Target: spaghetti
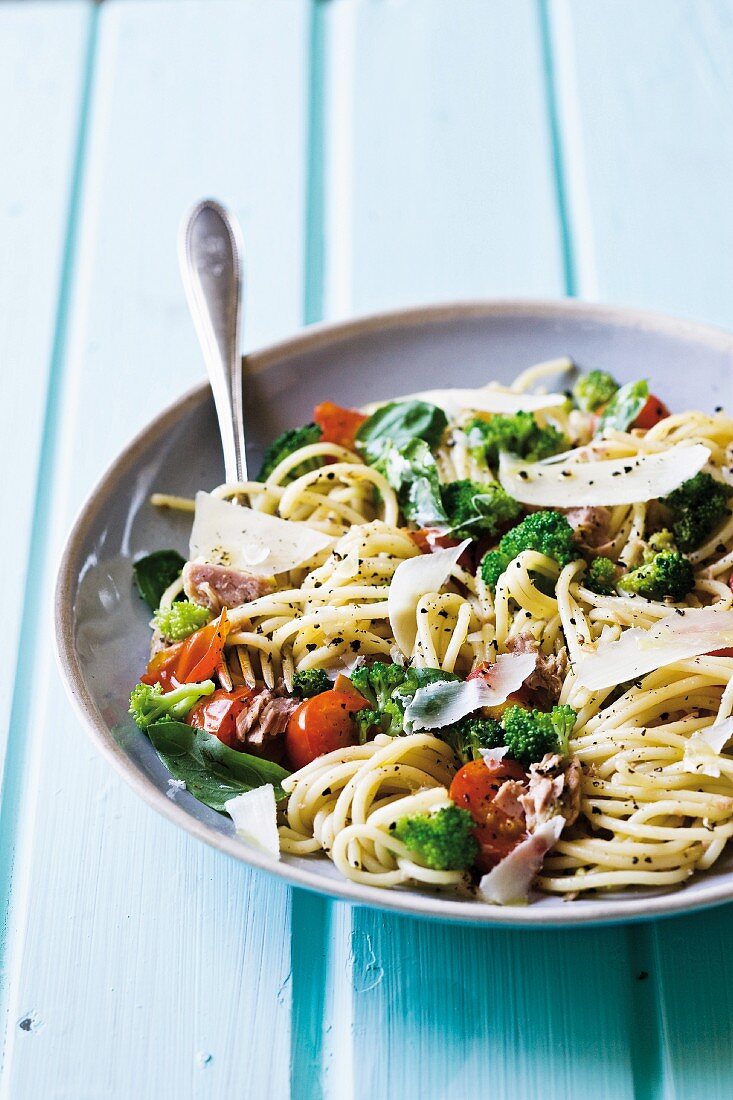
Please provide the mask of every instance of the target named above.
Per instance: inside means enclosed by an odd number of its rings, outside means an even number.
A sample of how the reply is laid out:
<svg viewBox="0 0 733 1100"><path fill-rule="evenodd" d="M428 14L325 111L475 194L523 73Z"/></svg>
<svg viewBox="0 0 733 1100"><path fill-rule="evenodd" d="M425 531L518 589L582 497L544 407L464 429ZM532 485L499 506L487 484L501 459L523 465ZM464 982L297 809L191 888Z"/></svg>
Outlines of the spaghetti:
<svg viewBox="0 0 733 1100"><path fill-rule="evenodd" d="M539 890L572 897L591 891L676 886L716 863L733 833L733 759L718 749L714 768L694 765L689 746L733 716L733 650L725 647L666 663L626 682L588 689L577 672L587 654L619 640L632 627L648 632L671 612L733 610L733 517L724 502L733 483L733 419L696 412L669 415L639 382L595 403L581 386L573 402L551 401L529 414L522 411L522 395L570 364L560 360L525 371L512 388L486 387L480 409L467 408L449 418L416 395L410 417L392 413L392 432L417 424L413 438L370 436L365 426L386 418L383 405L357 415L359 434L348 443L323 428L320 439L284 453L261 479L220 486L211 497L323 533L330 543L312 558L262 581L263 590L228 606L221 685L297 697L302 676L323 669L343 687L344 673L380 662L416 676L418 699L434 682L461 683L478 670L490 686L499 654L536 654L536 670L519 693L496 708L474 708L474 717L498 727L511 704L549 716L552 706L574 713L574 728L558 757L580 763L579 803L535 878ZM456 739L466 720L410 729L410 703L400 702L403 727L385 732L387 707L366 692L354 711L362 736L323 753L282 780L280 849L295 856L324 851L346 878L387 888L406 883L464 888L468 867L438 867L399 837L396 822L458 804L452 793L459 772L482 761ZM606 506L601 490L592 505L548 505L576 533L567 553L552 552L535 540L510 553L511 532L539 511L500 497L500 454L508 450L531 463L536 479L550 463L572 482L575 468L624 460L629 484L648 458L680 445L705 448L705 468L680 489L708 477L721 507L702 502L693 539L668 493ZM397 645L390 600L399 566L463 539L472 544L408 609L414 645L406 652ZM540 782L554 782L555 799L568 772L540 773L541 761L518 757L520 779L492 764L503 788L501 811L531 834ZM445 515L445 486L477 485L467 517ZM659 588L662 565L690 577L686 591ZM161 609L171 609L190 583L185 570L162 595ZM194 502L158 493L155 505L191 511ZM491 413L492 395L516 402L516 415ZM607 580L593 580L594 563L601 559ZM370 733L359 713L367 708L374 724ZM499 506L515 517L493 522ZM511 804L505 783L518 784Z"/></svg>

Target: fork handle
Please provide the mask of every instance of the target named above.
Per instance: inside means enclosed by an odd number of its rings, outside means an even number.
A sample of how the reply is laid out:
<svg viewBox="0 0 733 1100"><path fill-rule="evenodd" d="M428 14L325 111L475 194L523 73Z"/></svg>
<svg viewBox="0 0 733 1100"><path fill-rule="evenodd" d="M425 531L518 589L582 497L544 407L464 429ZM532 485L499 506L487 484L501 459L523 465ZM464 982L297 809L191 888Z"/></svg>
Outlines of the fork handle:
<svg viewBox="0 0 733 1100"><path fill-rule="evenodd" d="M179 255L182 277L195 327L202 349L214 398L223 449L226 482L247 480L243 413L242 368L240 349L240 317L242 293L242 241L240 227L234 215L219 203L206 198L192 209L181 228Z"/></svg>

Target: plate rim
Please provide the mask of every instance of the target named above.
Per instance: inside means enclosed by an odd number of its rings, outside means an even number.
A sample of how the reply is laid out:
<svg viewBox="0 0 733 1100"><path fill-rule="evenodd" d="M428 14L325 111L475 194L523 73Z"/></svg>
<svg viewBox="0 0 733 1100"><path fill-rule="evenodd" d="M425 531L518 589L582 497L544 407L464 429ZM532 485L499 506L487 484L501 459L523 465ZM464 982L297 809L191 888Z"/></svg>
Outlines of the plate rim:
<svg viewBox="0 0 733 1100"><path fill-rule="evenodd" d="M253 868L267 872L292 885L332 898L410 916L443 922L514 928L567 928L631 922L695 912L733 900L733 871L729 885L711 883L686 899L684 887L675 893L593 900L593 910L548 913L542 906L498 907L408 890L389 891L347 880L340 881L272 858L235 838L216 831L192 816L152 783L117 743L85 684L74 641L74 602L68 596L78 581L73 568L80 547L115 483L122 479L142 446L178 422L208 396L209 385L205 379L173 401L133 436L99 478L80 507L68 533L58 567L54 595L55 652L65 690L90 739L112 767L145 803L194 837ZM244 357L248 368L256 373L293 354L313 351L375 331L497 316L580 316L592 321L646 331L708 345L713 349L733 355L733 335L714 326L653 311L565 299L467 299L372 313L345 320L310 325L297 334L255 350Z"/></svg>

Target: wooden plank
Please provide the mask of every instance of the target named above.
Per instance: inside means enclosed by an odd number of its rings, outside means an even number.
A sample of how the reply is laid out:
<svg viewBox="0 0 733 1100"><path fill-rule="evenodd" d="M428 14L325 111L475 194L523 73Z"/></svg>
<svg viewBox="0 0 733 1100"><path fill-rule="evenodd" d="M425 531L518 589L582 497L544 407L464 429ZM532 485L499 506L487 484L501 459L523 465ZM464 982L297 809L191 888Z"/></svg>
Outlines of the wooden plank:
<svg viewBox="0 0 733 1100"><path fill-rule="evenodd" d="M733 272L733 220L729 183L733 162L733 147L727 123L732 101L733 30L729 4L619 0L592 5L556 0L550 11L564 160L567 170L570 218L579 294L618 300L733 326L733 301L728 290ZM733 1021L733 975L728 932L733 906L710 913L629 930L631 957L635 961L637 1018L646 1028L634 1033L635 1074L639 1096L722 1099L729 1096L733 1059L729 1038ZM709 406L709 395L701 394L700 403Z"/></svg>
<svg viewBox="0 0 733 1100"><path fill-rule="evenodd" d="M554 55L574 246L581 295L659 309L728 326L733 325L733 302L729 290L733 276L733 213L729 199L733 149L728 130L733 91L730 60L733 47L730 4L709 0L699 4L689 0L604 0L591 6L581 1L555 0L551 6Z"/></svg>
<svg viewBox="0 0 733 1100"><path fill-rule="evenodd" d="M0 101L7 106L0 114L0 141L5 167L0 174L0 232L5 260L0 266L0 298L3 321L0 325L0 361L3 365L3 400L6 411L22 409L22 416L6 415L3 433L3 476L0 497L5 515L13 516L13 536L0 546L0 571L12 580L5 592L5 627L0 638L0 693L5 700L11 696L20 631L25 569L30 550L36 480L38 476L49 373L58 329L57 304L60 285L65 277L66 227L73 175L90 8L84 0L65 2L27 5L5 4L0 7ZM9 709L6 705L0 729L0 775L6 744Z"/></svg>
<svg viewBox="0 0 733 1100"><path fill-rule="evenodd" d="M418 300L513 293L556 295L566 290L541 26L533 3L448 5L408 0L400 4L330 4L326 9L325 65L325 308L329 316ZM340 1096L441 1099L485 1084L493 1097L513 1100L596 1096L616 1100L634 1095L633 1068L627 1030L634 1011L626 936L622 930L585 931L569 935L481 930L431 924L355 908L340 965L351 973L351 1076Z"/></svg>
<svg viewBox="0 0 733 1100"><path fill-rule="evenodd" d="M408 0L399 4L337 3L329 5L326 132L325 307L327 315L394 307L411 302L489 295L540 295L559 290L562 262L552 175L547 171L552 158L544 95L541 53L535 7L525 0L487 4L474 0L448 6L435 0L418 3Z"/></svg>
<svg viewBox="0 0 733 1100"><path fill-rule="evenodd" d="M179 218L193 200L209 192L231 203L243 221L250 262L248 341L257 343L294 329L302 318L309 8L299 0L273 5L264 0L189 3L106 3L100 10L87 152L80 181L80 228L69 296L58 307L70 314L51 426L59 436L48 456L43 571L28 601L30 647L13 741L29 744L15 798L3 811L18 819L10 930L5 961L11 987L4 1073L9 1095L126 1099L131 1096L288 1096L291 994L288 890L225 859L160 820L123 787L85 740L63 696L49 652L47 618L55 562L62 533L92 481L130 435L162 405L201 376L202 369L180 283L175 248Z"/></svg>

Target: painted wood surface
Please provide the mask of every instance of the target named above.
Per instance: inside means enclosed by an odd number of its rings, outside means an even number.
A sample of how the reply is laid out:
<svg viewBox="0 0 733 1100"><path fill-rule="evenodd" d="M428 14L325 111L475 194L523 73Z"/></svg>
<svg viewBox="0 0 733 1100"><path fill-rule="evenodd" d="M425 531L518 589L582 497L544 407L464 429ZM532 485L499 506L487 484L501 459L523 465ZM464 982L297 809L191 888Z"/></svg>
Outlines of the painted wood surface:
<svg viewBox="0 0 733 1100"><path fill-rule="evenodd" d="M727 931L732 909L644 926L549 933L490 932L389 917L290 890L195 844L140 804L97 758L65 701L49 647L48 603L59 547L76 507L121 443L202 370L176 269L175 236L180 215L193 200L210 192L232 204L242 220L248 247L248 340L256 345L317 320L410 302L491 294L582 295L677 311L732 326L730 200L733 3L684 0L493 0L318 0L119 0L0 5L2 149L24 145L17 170L0 173L0 230L4 253L25 263L0 266L2 361L25 364L9 383L14 404L24 396L28 419L9 425L18 532L7 566L17 576L2 666L6 691L15 680L2 803L3 1096L125 1100L129 1097L440 1098L483 1087L500 1100L730 1097L733 972Z"/></svg>

